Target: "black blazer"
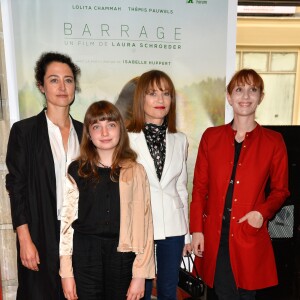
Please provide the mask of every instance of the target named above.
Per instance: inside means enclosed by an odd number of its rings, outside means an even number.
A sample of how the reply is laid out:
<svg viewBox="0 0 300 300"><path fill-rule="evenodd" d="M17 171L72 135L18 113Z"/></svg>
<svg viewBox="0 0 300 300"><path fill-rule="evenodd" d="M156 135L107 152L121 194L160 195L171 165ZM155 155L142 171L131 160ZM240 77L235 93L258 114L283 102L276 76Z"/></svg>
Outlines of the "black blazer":
<svg viewBox="0 0 300 300"><path fill-rule="evenodd" d="M57 295L59 289L58 287L60 280L58 275L59 265L59 223L57 219L56 190L56 184L54 164L48 133L46 116L44 110L36 116L16 122L12 127L9 138L6 161L8 172L6 179L6 187L9 193L11 205L12 222L14 229L19 226L24 224L28 224L31 237L39 253L40 259L39 272L31 271L21 265L18 244L18 276L19 282L18 295L18 299L29 299L33 300L38 299L59 299ZM79 122L72 119L79 141L81 141L83 125Z"/></svg>

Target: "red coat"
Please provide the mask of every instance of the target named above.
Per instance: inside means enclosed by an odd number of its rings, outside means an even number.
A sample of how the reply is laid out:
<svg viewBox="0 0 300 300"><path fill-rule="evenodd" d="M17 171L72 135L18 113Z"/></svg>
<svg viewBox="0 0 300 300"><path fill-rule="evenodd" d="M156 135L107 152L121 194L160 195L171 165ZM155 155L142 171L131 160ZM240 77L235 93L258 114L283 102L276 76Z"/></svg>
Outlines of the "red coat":
<svg viewBox="0 0 300 300"><path fill-rule="evenodd" d="M254 290L275 285L278 283L276 268L272 245L267 228L267 223L281 206L289 194L288 187L288 162L285 144L281 135L276 132L257 125L254 130L246 134L236 170L235 182L232 203L229 242L230 259L235 280L238 287L250 290ZM213 286L217 254L219 246L223 212L226 194L228 188L234 161L234 137L236 133L229 124L217 127L209 128L204 132L200 144L194 172L194 182L190 212L190 232L204 232L204 257L196 259L197 266L203 279L209 286ZM258 229L250 226L246 221L240 224L236 222L247 213L254 210L259 211L265 220L262 228ZM271 192L265 199L265 187L269 177Z"/></svg>

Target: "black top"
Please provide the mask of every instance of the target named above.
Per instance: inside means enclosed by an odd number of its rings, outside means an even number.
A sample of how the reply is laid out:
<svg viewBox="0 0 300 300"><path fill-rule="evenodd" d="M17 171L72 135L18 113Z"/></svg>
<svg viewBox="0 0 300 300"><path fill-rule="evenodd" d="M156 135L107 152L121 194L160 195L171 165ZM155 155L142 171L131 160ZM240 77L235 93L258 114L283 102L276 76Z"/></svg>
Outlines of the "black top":
<svg viewBox="0 0 300 300"><path fill-rule="evenodd" d="M242 142L240 143L239 144L236 140L235 143L235 148L234 163L230 181L227 192L225 202L223 217L225 219L228 221L230 220L230 215L232 204L232 200L234 188L234 184L236 171L237 165L239 158L242 146Z"/></svg>
<svg viewBox="0 0 300 300"><path fill-rule="evenodd" d="M164 167L166 151L166 133L167 125L165 121L162 125L158 125L150 123L146 123L143 130L149 151L151 155L154 162L155 167L158 179L160 181Z"/></svg>
<svg viewBox="0 0 300 300"><path fill-rule="evenodd" d="M84 234L95 235L99 236L101 238L119 238L120 220L120 206L119 183L111 180L110 176L111 168L98 168L98 172L101 179L96 183L78 176L78 162L76 161L69 165L69 173L75 180L79 190L78 219L74 222L72 226L74 230Z"/></svg>

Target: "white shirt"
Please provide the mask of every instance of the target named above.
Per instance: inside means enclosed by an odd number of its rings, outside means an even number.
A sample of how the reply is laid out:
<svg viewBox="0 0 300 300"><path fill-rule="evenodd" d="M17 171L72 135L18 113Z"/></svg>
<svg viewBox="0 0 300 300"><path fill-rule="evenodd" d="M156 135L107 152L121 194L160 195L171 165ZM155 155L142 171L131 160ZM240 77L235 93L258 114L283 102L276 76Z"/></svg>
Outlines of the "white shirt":
<svg viewBox="0 0 300 300"><path fill-rule="evenodd" d="M56 181L56 188L57 210L57 217L59 221L61 218L61 210L63 202L64 190L65 179L67 172L69 164L78 157L80 152L80 148L78 139L77 134L73 125L71 117L70 120L70 131L68 141L67 151L66 153L63 145L62 136L59 127L56 125L48 118L45 112L47 121L49 138L54 161Z"/></svg>

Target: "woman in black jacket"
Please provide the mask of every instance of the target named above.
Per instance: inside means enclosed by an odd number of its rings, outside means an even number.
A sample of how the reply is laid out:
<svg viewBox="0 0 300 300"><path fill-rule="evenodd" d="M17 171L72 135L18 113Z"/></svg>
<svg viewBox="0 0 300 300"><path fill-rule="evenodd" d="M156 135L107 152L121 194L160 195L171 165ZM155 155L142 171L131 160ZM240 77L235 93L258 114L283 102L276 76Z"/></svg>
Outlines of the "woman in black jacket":
<svg viewBox="0 0 300 300"><path fill-rule="evenodd" d="M6 161L8 172L6 179L6 186L10 197L13 226L17 233L18 269L18 278L19 284L17 294L17 299L44 300L64 299L61 287L59 273L59 244L60 212L62 200L65 174L69 163L79 155L79 143L82 133L82 123L72 119L69 114L70 107L75 98L75 91L79 90L78 79L80 72L79 67L73 63L69 56L54 52L49 52L41 55L35 66L35 73L36 85L45 96L46 106L42 112L35 116L15 123L12 127L9 138Z"/></svg>

